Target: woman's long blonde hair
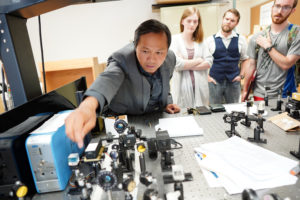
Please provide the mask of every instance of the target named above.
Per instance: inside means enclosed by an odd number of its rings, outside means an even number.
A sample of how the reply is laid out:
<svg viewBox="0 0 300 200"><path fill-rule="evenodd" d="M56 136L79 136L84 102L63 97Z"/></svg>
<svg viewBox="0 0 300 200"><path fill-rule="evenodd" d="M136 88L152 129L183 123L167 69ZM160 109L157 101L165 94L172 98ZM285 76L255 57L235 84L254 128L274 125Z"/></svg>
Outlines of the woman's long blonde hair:
<svg viewBox="0 0 300 200"><path fill-rule="evenodd" d="M182 26L182 21L186 18L196 13L198 17L198 25L194 33L193 34L193 40L196 42L201 43L203 41L204 35L203 31L202 22L199 10L197 8L193 7L186 8L183 12L180 22L180 31L183 32L184 28L183 24Z"/></svg>

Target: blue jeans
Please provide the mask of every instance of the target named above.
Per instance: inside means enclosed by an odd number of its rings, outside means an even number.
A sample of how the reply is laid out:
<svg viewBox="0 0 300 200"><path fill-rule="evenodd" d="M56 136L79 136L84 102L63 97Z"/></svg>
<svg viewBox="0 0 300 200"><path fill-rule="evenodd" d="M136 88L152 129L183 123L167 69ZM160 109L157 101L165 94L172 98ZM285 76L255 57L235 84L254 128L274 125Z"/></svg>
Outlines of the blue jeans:
<svg viewBox="0 0 300 200"><path fill-rule="evenodd" d="M210 104L221 104L226 103L224 104L234 103L238 103L239 101L241 90L240 82L239 81L235 82L228 81L226 78L223 82L219 83L216 81L217 82L216 86L213 82L209 82L209 100Z"/></svg>

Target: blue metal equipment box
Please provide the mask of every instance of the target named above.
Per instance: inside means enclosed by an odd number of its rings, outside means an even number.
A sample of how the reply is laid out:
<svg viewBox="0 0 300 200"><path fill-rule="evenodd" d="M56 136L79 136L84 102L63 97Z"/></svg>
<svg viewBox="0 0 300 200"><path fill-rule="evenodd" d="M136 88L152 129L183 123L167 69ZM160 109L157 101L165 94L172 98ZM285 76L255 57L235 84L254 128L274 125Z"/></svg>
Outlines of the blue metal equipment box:
<svg viewBox="0 0 300 200"><path fill-rule="evenodd" d="M79 149L76 143L72 142L66 135L64 122L65 118L69 115L71 111L62 111L55 115L47 121L39 128L32 132L30 136L26 139L26 149L30 164L32 173L34 180L37 192L41 193L64 190L67 185L72 172L68 164L68 158L69 154L73 153L77 153L81 154L85 148Z"/></svg>

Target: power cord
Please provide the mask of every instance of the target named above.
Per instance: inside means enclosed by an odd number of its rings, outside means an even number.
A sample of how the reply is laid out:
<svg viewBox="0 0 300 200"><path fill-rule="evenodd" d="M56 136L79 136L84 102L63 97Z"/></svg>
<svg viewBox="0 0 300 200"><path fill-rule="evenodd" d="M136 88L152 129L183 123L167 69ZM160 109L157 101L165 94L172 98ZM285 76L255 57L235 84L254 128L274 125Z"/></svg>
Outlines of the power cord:
<svg viewBox="0 0 300 200"><path fill-rule="evenodd" d="M45 93L47 93L46 80L46 76L45 69L44 60L43 45L42 40L41 25L41 19L40 15L38 16L39 30L40 44L41 52L42 68L43 76L44 92Z"/></svg>
<svg viewBox="0 0 300 200"><path fill-rule="evenodd" d="M174 149L180 149L184 146L183 145L175 140L170 138L171 144L172 144L176 147L171 148L171 150Z"/></svg>

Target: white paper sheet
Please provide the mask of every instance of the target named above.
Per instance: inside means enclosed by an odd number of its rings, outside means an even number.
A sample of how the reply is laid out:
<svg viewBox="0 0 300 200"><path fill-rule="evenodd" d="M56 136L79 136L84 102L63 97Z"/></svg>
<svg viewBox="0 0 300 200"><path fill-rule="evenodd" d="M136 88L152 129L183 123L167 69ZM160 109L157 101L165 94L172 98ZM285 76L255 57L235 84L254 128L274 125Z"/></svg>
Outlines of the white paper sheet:
<svg viewBox="0 0 300 200"><path fill-rule="evenodd" d="M248 142L238 137L234 136L224 141L202 145L194 150L207 156L201 160L197 158L200 167L210 171L214 171L218 176L219 183L226 189L229 194L241 193L246 188L251 188L255 190L260 189L277 187L296 183L297 177L291 175L289 172L292 168L298 164L298 162L284 157Z"/></svg>
<svg viewBox="0 0 300 200"><path fill-rule="evenodd" d="M203 135L203 129L199 127L198 123L196 121L193 116L185 116L185 117L165 118L159 119L159 124L155 126L155 128L156 132L159 128L162 130L167 130L169 134L170 137L177 137L188 136Z"/></svg>

